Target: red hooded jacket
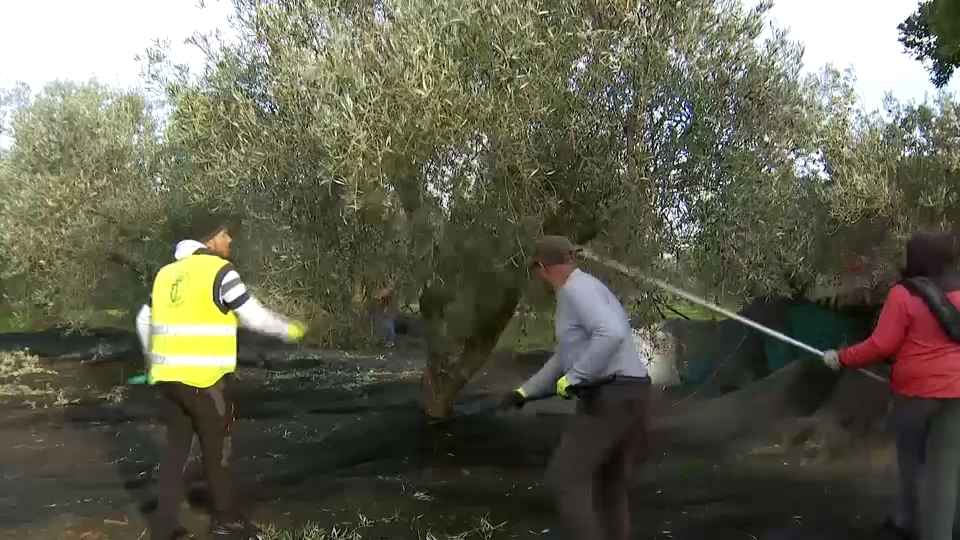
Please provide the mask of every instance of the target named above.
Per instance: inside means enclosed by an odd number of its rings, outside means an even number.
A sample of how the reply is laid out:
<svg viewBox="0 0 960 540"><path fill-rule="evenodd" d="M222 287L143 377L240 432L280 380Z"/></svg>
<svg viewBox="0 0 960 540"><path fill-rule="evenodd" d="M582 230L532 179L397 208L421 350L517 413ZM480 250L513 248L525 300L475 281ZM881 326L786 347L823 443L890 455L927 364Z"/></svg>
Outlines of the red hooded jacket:
<svg viewBox="0 0 960 540"><path fill-rule="evenodd" d="M941 398L960 398L960 344L955 342L944 332L933 314L921 298L913 295L903 286L898 284L891 289L881 312L876 328L871 336L863 342L839 351L840 361L844 366L853 368L862 367L893 357L894 361L891 376L891 387L894 392L908 397ZM960 291L946 293L952 303L960 309Z"/></svg>

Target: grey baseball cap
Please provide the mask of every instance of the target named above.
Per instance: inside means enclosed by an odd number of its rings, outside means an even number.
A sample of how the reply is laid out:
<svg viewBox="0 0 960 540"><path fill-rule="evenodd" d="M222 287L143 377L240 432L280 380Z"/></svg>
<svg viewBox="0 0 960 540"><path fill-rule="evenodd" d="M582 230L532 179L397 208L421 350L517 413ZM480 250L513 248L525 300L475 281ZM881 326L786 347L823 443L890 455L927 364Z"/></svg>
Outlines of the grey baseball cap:
<svg viewBox="0 0 960 540"><path fill-rule="evenodd" d="M545 266L549 266L573 262L576 250L576 246L566 237L562 236L545 236L538 240L536 244L533 258L531 263Z"/></svg>

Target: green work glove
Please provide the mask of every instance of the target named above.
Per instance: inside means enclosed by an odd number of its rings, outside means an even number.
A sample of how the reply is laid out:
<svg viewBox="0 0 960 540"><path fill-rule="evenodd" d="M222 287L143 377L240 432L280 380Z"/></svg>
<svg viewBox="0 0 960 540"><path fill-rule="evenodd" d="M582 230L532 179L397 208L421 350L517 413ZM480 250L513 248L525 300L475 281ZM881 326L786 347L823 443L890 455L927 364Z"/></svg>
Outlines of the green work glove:
<svg viewBox="0 0 960 540"><path fill-rule="evenodd" d="M151 382L149 374L140 374L131 377L127 379L127 384L134 385L140 385L151 384Z"/></svg>
<svg viewBox="0 0 960 540"><path fill-rule="evenodd" d="M305 324L301 322L296 321L289 323L287 330L288 340L292 342L299 342L303 340L305 336L307 328Z"/></svg>
<svg viewBox="0 0 960 540"><path fill-rule="evenodd" d="M571 391L571 384L567 376L565 375L556 381L556 392L558 396L564 399L570 399L574 396Z"/></svg>

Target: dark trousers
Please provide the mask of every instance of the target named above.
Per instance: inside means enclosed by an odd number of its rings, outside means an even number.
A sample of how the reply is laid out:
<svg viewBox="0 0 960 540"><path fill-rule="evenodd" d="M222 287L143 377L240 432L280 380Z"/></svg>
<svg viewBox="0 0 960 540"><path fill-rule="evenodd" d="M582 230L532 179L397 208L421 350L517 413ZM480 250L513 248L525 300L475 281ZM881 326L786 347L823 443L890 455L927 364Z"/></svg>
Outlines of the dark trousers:
<svg viewBox="0 0 960 540"><path fill-rule="evenodd" d="M167 431L167 447L160 464L158 494L158 507L152 536L153 540L169 540L178 524L181 504L185 497L186 483L186 468L195 434L199 441L212 504L212 516L215 522L231 522L239 518L235 508L234 489L230 468L232 427L234 420L234 405L229 392L228 381L225 377L211 387L201 389L178 383L161 383L156 386L161 389L164 399L164 419Z"/></svg>
<svg viewBox="0 0 960 540"><path fill-rule="evenodd" d="M895 435L900 486L900 508L896 521L901 528L923 540L951 540L954 523L958 484L960 480L960 400L914 398L895 395L889 423Z"/></svg>
<svg viewBox="0 0 960 540"><path fill-rule="evenodd" d="M951 540L953 536L958 487L960 480L960 398L939 400L939 408L930 419L919 501L919 531L921 540Z"/></svg>
<svg viewBox="0 0 960 540"><path fill-rule="evenodd" d="M889 426L894 435L896 445L899 482L899 508L895 521L899 527L913 534L918 533L919 515L919 497L921 481L921 474L926 456L927 438L931 419L939 408L939 402L935 400L894 395L892 399L892 406L889 421Z"/></svg>
<svg viewBox="0 0 960 540"><path fill-rule="evenodd" d="M560 519L571 540L625 540L629 539L628 477L631 467L638 459L646 428L646 416L650 385L648 380L641 383L608 384L581 398L577 406L577 411L562 434L561 441L550 461L547 471L547 484L554 494L560 515Z"/></svg>

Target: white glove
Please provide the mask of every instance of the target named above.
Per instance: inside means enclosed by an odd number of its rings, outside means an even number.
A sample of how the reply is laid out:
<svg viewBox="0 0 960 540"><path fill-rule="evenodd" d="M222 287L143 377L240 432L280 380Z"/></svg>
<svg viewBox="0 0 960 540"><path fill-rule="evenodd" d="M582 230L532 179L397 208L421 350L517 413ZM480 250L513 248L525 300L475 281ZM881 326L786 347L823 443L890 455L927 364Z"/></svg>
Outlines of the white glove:
<svg viewBox="0 0 960 540"><path fill-rule="evenodd" d="M838 370L843 366L841 365L838 351L834 350L827 350L823 355L822 360L826 366L833 370Z"/></svg>

